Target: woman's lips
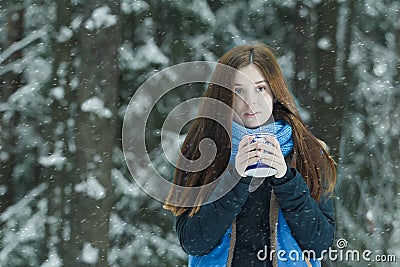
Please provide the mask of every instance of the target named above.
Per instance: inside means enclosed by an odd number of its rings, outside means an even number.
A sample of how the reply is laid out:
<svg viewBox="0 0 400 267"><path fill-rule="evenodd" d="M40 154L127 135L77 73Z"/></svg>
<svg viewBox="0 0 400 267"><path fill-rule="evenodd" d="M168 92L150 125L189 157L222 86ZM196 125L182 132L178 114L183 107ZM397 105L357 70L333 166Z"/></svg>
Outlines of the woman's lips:
<svg viewBox="0 0 400 267"><path fill-rule="evenodd" d="M251 112L247 112L243 114L245 115L243 116L248 117L254 117L261 112L257 112L253 113Z"/></svg>

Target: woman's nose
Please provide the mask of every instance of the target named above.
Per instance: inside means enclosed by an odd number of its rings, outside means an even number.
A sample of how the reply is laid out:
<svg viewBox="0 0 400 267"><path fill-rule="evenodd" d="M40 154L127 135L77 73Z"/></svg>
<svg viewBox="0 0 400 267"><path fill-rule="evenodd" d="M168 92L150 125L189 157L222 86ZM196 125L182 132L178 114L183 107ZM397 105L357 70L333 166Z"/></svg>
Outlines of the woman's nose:
<svg viewBox="0 0 400 267"><path fill-rule="evenodd" d="M258 99L257 100L257 95L252 93L251 92L248 96L247 100L247 104L249 105L253 105L257 103Z"/></svg>

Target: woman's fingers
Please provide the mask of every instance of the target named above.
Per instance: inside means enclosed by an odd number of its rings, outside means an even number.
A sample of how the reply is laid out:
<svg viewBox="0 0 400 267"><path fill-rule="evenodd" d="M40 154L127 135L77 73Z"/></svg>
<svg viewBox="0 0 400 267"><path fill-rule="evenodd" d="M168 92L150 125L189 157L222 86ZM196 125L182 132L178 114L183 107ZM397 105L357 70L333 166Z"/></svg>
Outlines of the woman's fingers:
<svg viewBox="0 0 400 267"><path fill-rule="evenodd" d="M251 151L247 153L240 154L236 159L239 163L244 163L249 160L251 160L255 158L257 159L255 160L259 159L258 155L260 154L258 151L254 150L255 151Z"/></svg>
<svg viewBox="0 0 400 267"><path fill-rule="evenodd" d="M244 173L244 172L247 167L247 166L251 165L255 163L259 160L259 157L257 155L257 151L251 151L251 152L239 155L239 152L235 160L235 167L238 172L241 176L245 176Z"/></svg>
<svg viewBox="0 0 400 267"><path fill-rule="evenodd" d="M267 145L271 146L278 149L279 148L280 150L280 144L276 137L274 136L266 135L265 138L266 143L262 143L262 144L266 144L267 142Z"/></svg>
<svg viewBox="0 0 400 267"><path fill-rule="evenodd" d="M245 168L246 168L251 165L255 164L261 159L257 158L252 158L248 160L245 160L243 163L245 164Z"/></svg>
<svg viewBox="0 0 400 267"><path fill-rule="evenodd" d="M254 138L251 136L247 136L240 141L235 161L235 167L242 176L247 166L254 164L258 161L262 162L277 170L278 171L275 177L282 177L286 172L287 167L278 140L273 136L266 136L266 143L258 142L250 142Z"/></svg>
<svg viewBox="0 0 400 267"><path fill-rule="evenodd" d="M251 143L252 137L247 137L249 138L243 138L239 144L238 153L246 153L250 151L255 150L257 146L257 142Z"/></svg>
<svg viewBox="0 0 400 267"><path fill-rule="evenodd" d="M236 158L239 164L246 164L247 166L252 164L258 161L259 160L261 160L268 165L273 165L277 164L282 165L284 164L284 161L278 156L260 151L252 151L250 152L242 155Z"/></svg>
<svg viewBox="0 0 400 267"><path fill-rule="evenodd" d="M257 143L253 143L249 144L243 147L241 151L242 154L248 153L252 151L256 151L257 147Z"/></svg>
<svg viewBox="0 0 400 267"><path fill-rule="evenodd" d="M245 146L249 144L250 144L250 142L254 137L251 136L247 136L243 138L242 139L239 143L238 148L239 150Z"/></svg>
<svg viewBox="0 0 400 267"><path fill-rule="evenodd" d="M285 162L281 160L282 159L276 156L271 154L264 153L258 158L264 163L272 167L273 167L277 165L281 166L285 164Z"/></svg>
<svg viewBox="0 0 400 267"><path fill-rule="evenodd" d="M277 155L281 153L280 150L281 149L273 146L274 145L262 143L257 143L257 145L256 149L263 151L268 153Z"/></svg>

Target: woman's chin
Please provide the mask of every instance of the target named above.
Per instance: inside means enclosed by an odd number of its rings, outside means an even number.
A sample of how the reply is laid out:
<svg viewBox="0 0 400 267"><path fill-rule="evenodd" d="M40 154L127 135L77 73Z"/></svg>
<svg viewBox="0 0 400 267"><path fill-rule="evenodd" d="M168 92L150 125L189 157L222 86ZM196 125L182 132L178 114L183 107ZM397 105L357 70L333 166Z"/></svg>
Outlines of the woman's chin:
<svg viewBox="0 0 400 267"><path fill-rule="evenodd" d="M246 123L243 125L247 128L251 128L249 129L256 128L261 127L259 126L263 124L259 124L258 122L249 122L251 123Z"/></svg>
<svg viewBox="0 0 400 267"><path fill-rule="evenodd" d="M234 117L233 119L239 124L247 128L257 128L266 123L269 120L263 117L261 118L253 117L247 116L249 117Z"/></svg>
<svg viewBox="0 0 400 267"><path fill-rule="evenodd" d="M256 128L260 127L260 126L265 124L268 121L266 120L261 120L254 118L256 119L246 120L244 122L244 126L247 128Z"/></svg>

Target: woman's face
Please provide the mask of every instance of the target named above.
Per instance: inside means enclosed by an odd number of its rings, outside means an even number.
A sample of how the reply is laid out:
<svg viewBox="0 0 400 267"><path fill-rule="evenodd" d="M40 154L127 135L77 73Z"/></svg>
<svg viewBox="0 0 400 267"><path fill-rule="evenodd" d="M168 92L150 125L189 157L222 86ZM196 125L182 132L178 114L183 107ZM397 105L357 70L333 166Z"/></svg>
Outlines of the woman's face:
<svg viewBox="0 0 400 267"><path fill-rule="evenodd" d="M234 111L235 111L233 119L238 123L248 128L255 128L266 123L272 114L273 104L273 94L265 78L256 65L250 64L238 70L245 75L236 75L234 82L235 99L234 104Z"/></svg>

